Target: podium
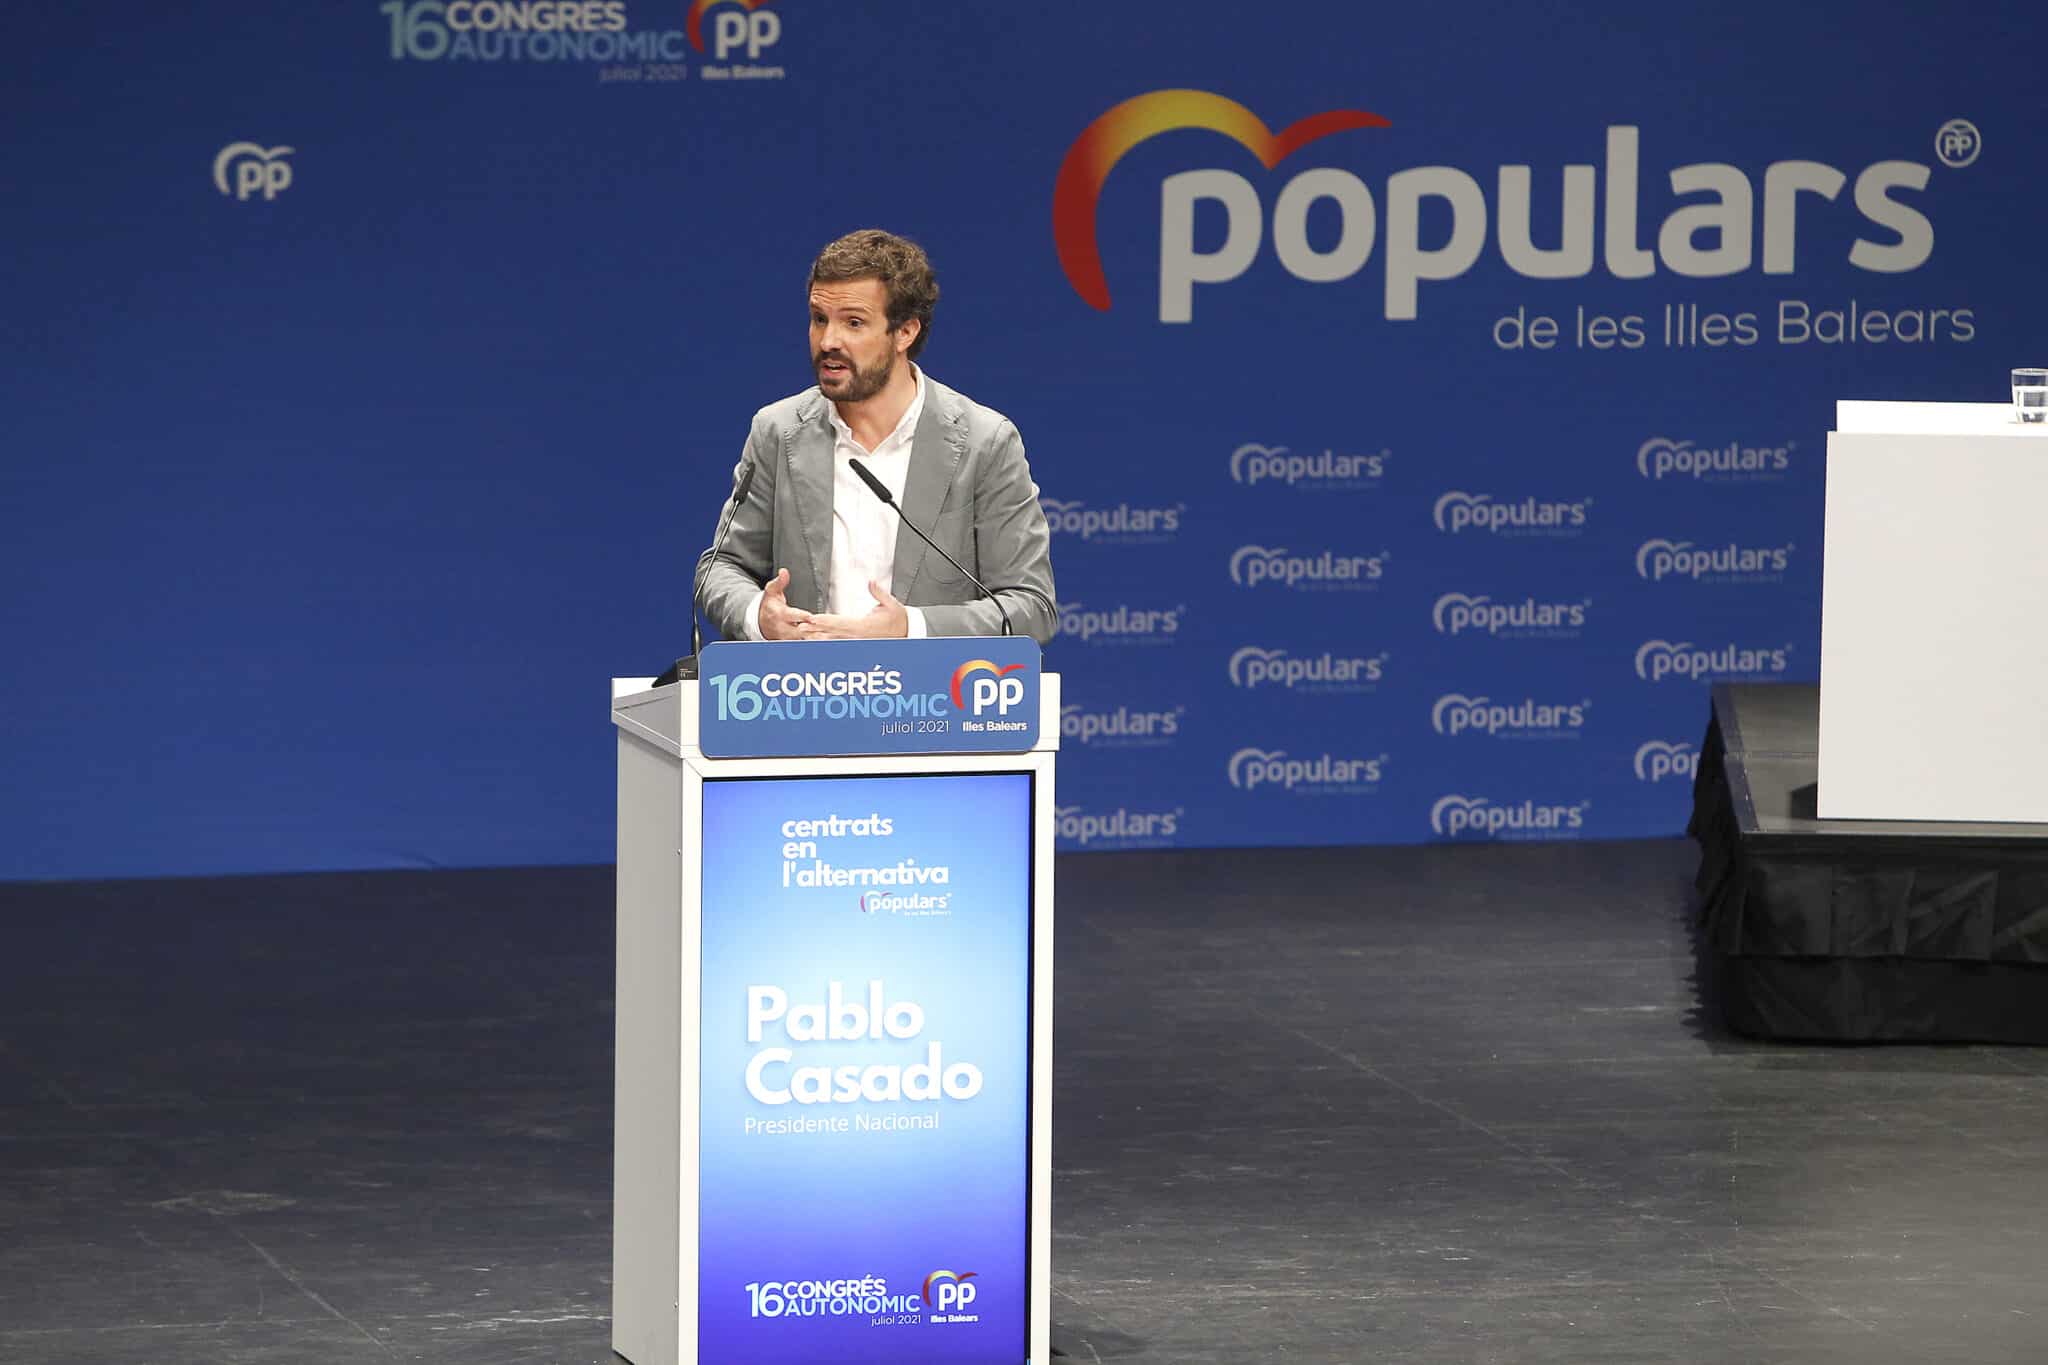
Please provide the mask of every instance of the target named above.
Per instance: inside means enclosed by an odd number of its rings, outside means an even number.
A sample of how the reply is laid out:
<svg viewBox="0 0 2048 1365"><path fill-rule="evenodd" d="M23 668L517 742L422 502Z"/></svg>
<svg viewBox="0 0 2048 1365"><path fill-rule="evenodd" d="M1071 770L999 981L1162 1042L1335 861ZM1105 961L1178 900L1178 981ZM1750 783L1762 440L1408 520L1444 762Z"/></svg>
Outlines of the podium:
<svg viewBox="0 0 2048 1365"><path fill-rule="evenodd" d="M1841 402L1827 451L1819 748L1818 815L1829 820L2048 822L2048 718L2038 694L2048 666L2048 560L2039 527L2048 502L2048 429L2015 423L2008 404Z"/></svg>
<svg viewBox="0 0 2048 1365"><path fill-rule="evenodd" d="M788 1361L1049 1362L1054 771L1060 712L1058 675L1040 673L1035 642L1008 638L710 645L700 679L654 688L648 679L613 679L618 808L613 1349L635 1365L768 1365Z"/></svg>

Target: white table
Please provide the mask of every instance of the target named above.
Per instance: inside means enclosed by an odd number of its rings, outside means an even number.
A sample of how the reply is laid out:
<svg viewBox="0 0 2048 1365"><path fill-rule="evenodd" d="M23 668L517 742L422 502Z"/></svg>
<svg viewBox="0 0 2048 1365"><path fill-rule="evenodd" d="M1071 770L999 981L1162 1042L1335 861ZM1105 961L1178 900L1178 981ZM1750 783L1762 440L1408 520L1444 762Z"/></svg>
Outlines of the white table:
<svg viewBox="0 0 2048 1365"><path fill-rule="evenodd" d="M2016 424L2009 404L1842 402L1827 442L1818 812L1822 819L2048 822L2048 491L2048 428Z"/></svg>

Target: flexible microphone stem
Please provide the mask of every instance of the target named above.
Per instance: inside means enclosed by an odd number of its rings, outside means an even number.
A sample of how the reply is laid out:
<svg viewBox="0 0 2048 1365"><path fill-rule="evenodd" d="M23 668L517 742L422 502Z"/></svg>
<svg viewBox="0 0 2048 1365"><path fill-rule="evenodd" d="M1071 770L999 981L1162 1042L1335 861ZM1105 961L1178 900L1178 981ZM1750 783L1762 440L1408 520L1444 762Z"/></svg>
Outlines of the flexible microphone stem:
<svg viewBox="0 0 2048 1365"><path fill-rule="evenodd" d="M857 458L849 458L848 464L866 486L886 505L897 511L903 525L908 526L925 544L938 553L959 573L973 583L975 587L997 607L1005 636L1014 634L1010 619L1002 601L992 590L941 546L921 527L905 514L887 487Z"/></svg>
<svg viewBox="0 0 2048 1365"><path fill-rule="evenodd" d="M717 559L738 507L745 501L757 468L756 462L750 459L741 468L719 525L709 557L713 562ZM691 654L678 660L654 680L654 685L659 686L685 679L697 678L697 660L702 651L701 622L693 601L692 617Z"/></svg>
<svg viewBox="0 0 2048 1365"><path fill-rule="evenodd" d="M742 468L735 481L735 486L715 536L710 558L716 561L738 507L743 503L750 488L757 464L750 459ZM692 620L692 659L701 654L701 622L693 603Z"/></svg>

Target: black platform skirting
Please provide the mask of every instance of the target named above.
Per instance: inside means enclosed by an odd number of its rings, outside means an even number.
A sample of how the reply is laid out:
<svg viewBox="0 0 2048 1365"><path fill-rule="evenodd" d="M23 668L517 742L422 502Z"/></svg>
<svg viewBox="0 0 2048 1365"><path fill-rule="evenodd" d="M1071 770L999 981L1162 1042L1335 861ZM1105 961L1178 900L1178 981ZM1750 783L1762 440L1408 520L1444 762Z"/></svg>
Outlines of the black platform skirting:
<svg viewBox="0 0 2048 1365"><path fill-rule="evenodd" d="M1695 778L1691 833L1701 847L1702 940L1728 1025L1740 1033L1769 1038L1852 1041L1967 1041L2048 1043L2048 825L1821 821L1816 816L1819 690L1809 685L1722 685L1714 689L1712 713Z"/></svg>

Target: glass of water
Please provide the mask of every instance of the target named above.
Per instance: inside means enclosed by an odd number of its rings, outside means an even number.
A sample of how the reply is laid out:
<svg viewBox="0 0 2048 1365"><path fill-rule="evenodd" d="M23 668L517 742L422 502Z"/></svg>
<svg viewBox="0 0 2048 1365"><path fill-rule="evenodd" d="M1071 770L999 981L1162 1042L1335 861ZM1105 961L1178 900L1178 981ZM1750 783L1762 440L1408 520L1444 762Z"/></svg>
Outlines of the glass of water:
<svg viewBox="0 0 2048 1365"><path fill-rule="evenodd" d="M2048 419L2048 368L2016 368L2011 372L2012 392L2016 421L2023 423L2041 423Z"/></svg>

